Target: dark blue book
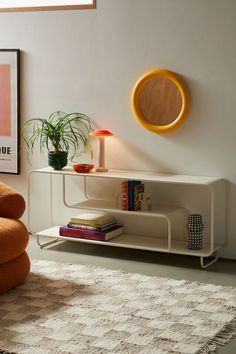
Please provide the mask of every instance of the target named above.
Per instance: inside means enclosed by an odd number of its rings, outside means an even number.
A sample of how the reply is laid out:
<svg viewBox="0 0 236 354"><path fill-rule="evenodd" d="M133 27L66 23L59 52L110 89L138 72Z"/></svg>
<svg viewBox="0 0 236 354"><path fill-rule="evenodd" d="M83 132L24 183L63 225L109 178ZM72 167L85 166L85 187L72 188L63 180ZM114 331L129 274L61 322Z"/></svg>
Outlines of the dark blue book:
<svg viewBox="0 0 236 354"><path fill-rule="evenodd" d="M128 181L129 197L129 209L130 211L134 211L135 209L135 204L134 191L134 187L137 185L141 184L141 181L131 180L132 181Z"/></svg>

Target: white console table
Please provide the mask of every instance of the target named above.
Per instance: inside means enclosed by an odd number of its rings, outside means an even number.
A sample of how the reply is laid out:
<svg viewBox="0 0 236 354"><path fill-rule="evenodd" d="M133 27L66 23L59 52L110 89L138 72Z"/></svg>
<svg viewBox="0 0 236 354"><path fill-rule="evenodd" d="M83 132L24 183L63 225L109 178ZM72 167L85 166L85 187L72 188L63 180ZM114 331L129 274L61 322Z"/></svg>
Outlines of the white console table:
<svg viewBox="0 0 236 354"><path fill-rule="evenodd" d="M37 242L41 248L62 240L111 246L188 255L200 257L201 267L206 268L217 261L218 251L226 242L226 213L227 209L226 190L226 182L222 178L156 173L119 170L110 170L109 172L75 173L71 167L67 167L59 172L48 167L31 171L28 177L28 211L30 231L37 236ZM59 236L59 230L60 224L54 225L52 218L53 209L52 202L53 194L52 189L54 182L54 176L61 176L62 189L61 191L65 208L79 209L96 210L102 210L114 214L125 227L125 233L106 242L81 239ZM121 187L121 182L126 180L142 180L148 187L152 202L152 210L131 211L121 210L117 203L117 198L113 195L102 198L90 197L88 191L88 185L95 184L99 187L100 180L117 188ZM51 220L51 226L36 232L31 230L31 220L32 216L31 207L32 198L31 193L31 177L36 174L47 174L50 192L49 197ZM191 250L187 248L187 239L186 224L189 213L197 213L202 214L205 227L203 248L199 250ZM67 201L67 179L72 177L83 180L83 198L73 205ZM40 240L41 236L51 237L54 239L42 244ZM207 257L211 257L210 262Z"/></svg>

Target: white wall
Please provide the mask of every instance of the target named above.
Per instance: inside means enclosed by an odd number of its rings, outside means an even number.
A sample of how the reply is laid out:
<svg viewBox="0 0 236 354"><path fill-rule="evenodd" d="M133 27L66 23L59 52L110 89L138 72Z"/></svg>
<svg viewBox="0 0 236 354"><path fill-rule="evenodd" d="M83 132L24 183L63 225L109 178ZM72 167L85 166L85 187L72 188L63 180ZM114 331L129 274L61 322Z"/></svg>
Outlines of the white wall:
<svg viewBox="0 0 236 354"><path fill-rule="evenodd" d="M236 72L235 68L236 46L235 36L236 30L236 1L230 0L97 0L97 9L84 11L11 13L0 13L0 48L18 48L22 50L21 84L22 123L28 118L45 116L54 111L60 109L68 112L79 111L86 113L101 127L110 128L116 136L109 143L108 166L114 168L133 169L215 176L221 176L229 180L229 215L228 226L229 236L228 245L221 254L225 257L236 258L236 162L235 158L236 138L235 104L236 100ZM130 97L133 86L140 75L149 70L158 67L170 69L183 75L189 86L192 98L191 112L185 124L177 130L167 135L160 136L143 129L137 122L131 111ZM0 175L1 180L15 187L26 196L28 165L25 152L22 150L22 172L20 176ZM34 167L43 167L47 161L38 158L34 160Z"/></svg>

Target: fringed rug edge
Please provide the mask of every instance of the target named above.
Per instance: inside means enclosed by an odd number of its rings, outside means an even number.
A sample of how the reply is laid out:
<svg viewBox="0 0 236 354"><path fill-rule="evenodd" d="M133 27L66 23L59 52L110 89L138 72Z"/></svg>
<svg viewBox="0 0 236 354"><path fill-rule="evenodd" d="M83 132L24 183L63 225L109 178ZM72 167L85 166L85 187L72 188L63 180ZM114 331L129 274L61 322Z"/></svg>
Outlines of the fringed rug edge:
<svg viewBox="0 0 236 354"><path fill-rule="evenodd" d="M234 339L236 335L236 316L232 321L225 325L225 327L215 335L215 337L207 342L203 348L199 351L199 354L208 354L213 352L217 350L219 346L223 346L227 343Z"/></svg>

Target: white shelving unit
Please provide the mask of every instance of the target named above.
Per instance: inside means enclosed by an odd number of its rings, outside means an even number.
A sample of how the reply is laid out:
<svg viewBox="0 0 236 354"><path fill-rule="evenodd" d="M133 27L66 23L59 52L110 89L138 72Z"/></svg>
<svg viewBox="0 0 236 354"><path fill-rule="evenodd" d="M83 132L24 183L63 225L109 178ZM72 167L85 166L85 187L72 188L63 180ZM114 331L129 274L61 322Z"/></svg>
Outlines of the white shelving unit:
<svg viewBox="0 0 236 354"><path fill-rule="evenodd" d="M36 234L38 243L42 248L56 242L64 240L84 243L99 244L108 246L129 248L187 255L200 257L201 265L204 269L217 261L218 251L226 242L226 183L222 178L144 172L113 170L101 173L94 172L87 174L83 173L77 174L69 166L61 171L52 170L50 167L31 171L29 175L28 184L29 226L31 230L31 204L32 200L31 191L31 180L33 175L47 174L48 178L51 227L31 232ZM54 178L60 176L62 188L61 192L64 206L67 210L70 208L77 211L82 209L107 211L114 214L121 223L125 225L123 234L105 242L81 239L59 236L59 225L55 225L52 220L53 209L52 205ZM141 180L147 185L152 202L152 210L130 211L125 211L120 208L115 194L103 197L89 195L89 186L95 185L99 188L99 183L104 183L119 190L121 182L126 180ZM186 221L189 213L202 213L205 226L203 249L197 251L187 249ZM75 203L69 203L67 199L67 188L68 180L72 177L83 181L83 197ZM54 238L48 242L40 243L40 237L49 237ZM208 262L208 256L213 258Z"/></svg>

